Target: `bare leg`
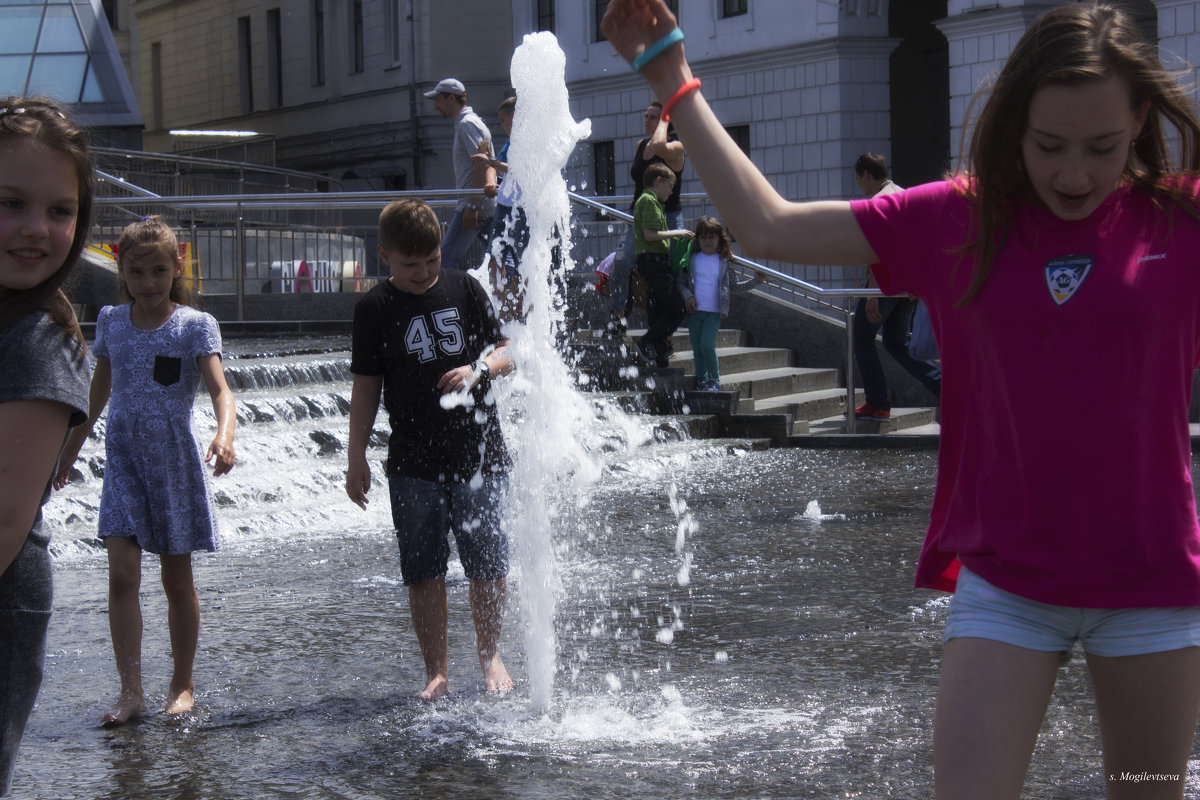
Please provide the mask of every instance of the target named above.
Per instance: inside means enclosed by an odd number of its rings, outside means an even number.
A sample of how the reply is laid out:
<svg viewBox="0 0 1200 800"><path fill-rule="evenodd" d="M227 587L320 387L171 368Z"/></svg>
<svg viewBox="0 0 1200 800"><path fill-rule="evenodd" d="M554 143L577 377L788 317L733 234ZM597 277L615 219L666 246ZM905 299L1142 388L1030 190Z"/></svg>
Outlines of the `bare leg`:
<svg viewBox="0 0 1200 800"><path fill-rule="evenodd" d="M945 645L934 727L934 760L936 795L939 800L966 798L973 800L1016 800L1019 796L1055 681L1061 653L1036 651L982 638L954 638Z"/></svg>
<svg viewBox="0 0 1200 800"><path fill-rule="evenodd" d="M410 612L426 669L427 684L416 696L421 699L431 700L439 698L448 692L448 607L444 575L409 587Z"/></svg>
<svg viewBox="0 0 1200 800"><path fill-rule="evenodd" d="M173 662L173 674L164 711L169 714L181 714L190 711L194 705L193 667L198 644L199 622L199 605L193 579L191 554L161 555L162 581L168 603L168 622Z"/></svg>
<svg viewBox="0 0 1200 800"><path fill-rule="evenodd" d="M1109 800L1169 798L1175 800L1183 797L1194 733L1200 708L1200 647L1188 647L1170 651L1129 657L1103 657L1088 655L1087 659L1095 692L1104 749L1104 765ZM1173 780L1158 776L1175 776Z"/></svg>
<svg viewBox="0 0 1200 800"><path fill-rule="evenodd" d="M513 682L508 673L499 654L499 644L502 627L502 621L506 600L506 579L495 581L470 580L469 598L476 634L477 649L484 680L486 692L503 692L513 689Z"/></svg>
<svg viewBox="0 0 1200 800"><path fill-rule="evenodd" d="M121 684L120 696L113 707L100 718L103 725L121 724L145 711L141 678L142 617L139 602L141 551L134 538L110 536L104 539L109 560L109 621L114 654Z"/></svg>

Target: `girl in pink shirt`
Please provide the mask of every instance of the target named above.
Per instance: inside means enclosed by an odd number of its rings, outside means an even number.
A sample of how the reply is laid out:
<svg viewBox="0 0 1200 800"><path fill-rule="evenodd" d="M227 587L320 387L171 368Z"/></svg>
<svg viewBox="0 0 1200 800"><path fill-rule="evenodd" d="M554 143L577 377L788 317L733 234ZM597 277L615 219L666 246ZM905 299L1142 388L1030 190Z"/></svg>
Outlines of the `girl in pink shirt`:
<svg viewBox="0 0 1200 800"><path fill-rule="evenodd" d="M1200 541L1190 469L1188 414L1192 376L1200 360L1200 211L1200 127L1192 104L1124 13L1089 3L1063 5L1039 16L1015 47L975 125L966 175L861 202L794 202L783 199L730 139L698 90L670 12L661 0L612 0L601 27L616 49L636 66L665 105L701 180L748 256L802 263L871 264L883 292L916 294L927 302L943 358L942 436L931 524L918 566L917 585L953 591L934 726L935 783L938 798L1018 798L1062 657L1078 640L1085 650L1096 696L1109 797L1181 797L1200 705ZM1168 121L1179 138L1175 164L1163 138Z"/></svg>

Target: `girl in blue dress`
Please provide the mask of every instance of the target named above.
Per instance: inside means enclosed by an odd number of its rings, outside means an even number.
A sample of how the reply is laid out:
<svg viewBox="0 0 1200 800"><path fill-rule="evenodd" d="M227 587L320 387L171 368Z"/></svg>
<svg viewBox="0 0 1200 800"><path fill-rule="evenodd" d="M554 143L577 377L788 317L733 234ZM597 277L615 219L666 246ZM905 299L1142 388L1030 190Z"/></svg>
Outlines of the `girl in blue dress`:
<svg viewBox="0 0 1200 800"><path fill-rule="evenodd" d="M182 714L194 707L193 664L198 642L199 606L192 575L191 552L218 549L211 494L204 472L204 462L214 462L213 476L226 474L234 465L235 406L220 364L220 332L214 318L188 306L177 239L168 225L149 217L126 228L118 244L118 270L121 298L130 302L100 310L93 349L97 362L90 389L89 420L70 436L55 485L65 485L70 466L111 396L106 432L106 463L98 524L109 558L109 616L114 652L121 683L121 696L101 720L106 725L120 724L146 710L141 681L141 613L139 601L142 550L160 555L174 668L164 712ZM193 403L202 379L211 397L218 430L203 455L191 430Z"/></svg>

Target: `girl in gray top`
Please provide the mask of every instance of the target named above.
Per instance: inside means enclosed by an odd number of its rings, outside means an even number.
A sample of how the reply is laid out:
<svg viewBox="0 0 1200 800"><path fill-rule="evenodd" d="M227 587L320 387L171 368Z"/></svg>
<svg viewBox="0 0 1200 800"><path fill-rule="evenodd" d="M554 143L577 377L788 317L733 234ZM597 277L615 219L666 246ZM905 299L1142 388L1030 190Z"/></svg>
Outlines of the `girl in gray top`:
<svg viewBox="0 0 1200 800"><path fill-rule="evenodd" d="M70 426L83 422L87 396L85 347L73 310L60 289L84 246L90 219L93 174L83 133L50 101L12 97L0 100L0 440L5 444L0 450L0 524L0 796L8 790L17 749L41 683L52 593L48 535L42 530L41 509L49 495L57 459Z"/></svg>

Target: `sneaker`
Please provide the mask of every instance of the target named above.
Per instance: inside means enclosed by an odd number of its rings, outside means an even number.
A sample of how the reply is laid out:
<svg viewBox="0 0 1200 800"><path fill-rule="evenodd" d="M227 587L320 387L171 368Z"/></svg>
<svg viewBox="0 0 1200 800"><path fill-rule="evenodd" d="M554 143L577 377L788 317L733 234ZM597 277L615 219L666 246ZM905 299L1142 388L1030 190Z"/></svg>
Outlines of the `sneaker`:
<svg viewBox="0 0 1200 800"><path fill-rule="evenodd" d="M890 410L873 407L869 402L865 402L855 409L855 417L861 419L886 420L890 419Z"/></svg>
<svg viewBox="0 0 1200 800"><path fill-rule="evenodd" d="M646 345L641 339L633 343L632 354L638 362L645 366L656 366L656 355L651 348Z"/></svg>
<svg viewBox="0 0 1200 800"><path fill-rule="evenodd" d="M722 390L718 379L713 379L712 380L706 381L702 390L710 392L718 392Z"/></svg>

